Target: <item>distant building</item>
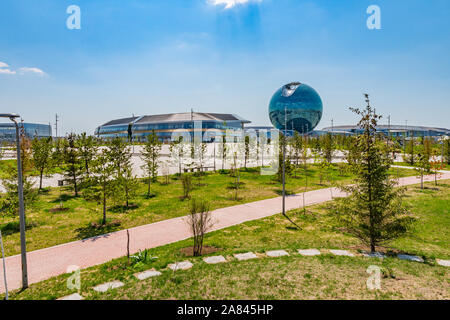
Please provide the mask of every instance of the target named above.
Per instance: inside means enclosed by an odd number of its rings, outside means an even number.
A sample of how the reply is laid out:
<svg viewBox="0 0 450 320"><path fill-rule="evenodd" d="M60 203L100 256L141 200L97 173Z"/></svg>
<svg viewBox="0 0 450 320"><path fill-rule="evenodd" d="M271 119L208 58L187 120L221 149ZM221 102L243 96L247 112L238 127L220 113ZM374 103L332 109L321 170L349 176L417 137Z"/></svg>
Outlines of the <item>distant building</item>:
<svg viewBox="0 0 450 320"><path fill-rule="evenodd" d="M207 131L214 135L219 136L224 135L227 130L232 130L243 129L245 124L251 122L233 114L203 113L192 112L190 113L181 113L154 115L124 118L110 121L98 127L95 131L96 136L103 139L110 139L115 137L130 138L134 141L145 141L147 136L154 130L161 141L170 141L174 133L179 132L189 133L193 137L194 132L201 131L203 135Z"/></svg>
<svg viewBox="0 0 450 320"><path fill-rule="evenodd" d="M418 126L392 125L377 125L377 131L392 137L404 137L408 138L413 137L433 137L446 136L450 135L450 129L441 128ZM321 131L329 133L338 134L347 134L351 135L355 134L359 134L363 132L363 130L357 126L334 126L323 128Z"/></svg>
<svg viewBox="0 0 450 320"><path fill-rule="evenodd" d="M19 123L19 127L22 128L26 136L31 139L35 138L35 137L39 138L52 137L52 130L50 125L46 124L40 124L30 123L22 122L24 123ZM16 131L14 123L0 123L0 141L14 142L16 138Z"/></svg>

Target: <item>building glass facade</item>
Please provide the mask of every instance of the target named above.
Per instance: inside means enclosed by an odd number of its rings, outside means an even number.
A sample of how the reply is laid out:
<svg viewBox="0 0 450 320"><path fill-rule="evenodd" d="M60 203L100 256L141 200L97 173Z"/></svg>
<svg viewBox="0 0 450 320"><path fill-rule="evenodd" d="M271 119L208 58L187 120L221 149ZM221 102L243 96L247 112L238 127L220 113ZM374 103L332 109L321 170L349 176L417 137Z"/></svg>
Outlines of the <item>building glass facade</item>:
<svg viewBox="0 0 450 320"><path fill-rule="evenodd" d="M243 129L244 123L250 122L233 115L188 113L186 114L175 114L137 117L120 120L114 120L99 127L95 130L95 135L103 139L111 139L115 137L120 137L141 142L146 140L148 136L154 131L161 141L170 141L175 134L176 136L189 134L191 139L194 139L194 134L200 132L204 135L207 131L211 141L211 137L224 135L227 130L231 131Z"/></svg>
<svg viewBox="0 0 450 320"><path fill-rule="evenodd" d="M322 100L316 91L308 85L295 82L286 85L279 89L273 96L269 105L269 117L274 127L282 131L287 130L296 131L303 134L310 132L318 125L322 117L323 107Z"/></svg>
<svg viewBox="0 0 450 320"><path fill-rule="evenodd" d="M28 138L32 139L36 137L39 138L52 137L52 130L50 125L29 123L19 123L19 128L23 128L24 133ZM0 123L0 141L14 142L16 138L16 131L14 123Z"/></svg>

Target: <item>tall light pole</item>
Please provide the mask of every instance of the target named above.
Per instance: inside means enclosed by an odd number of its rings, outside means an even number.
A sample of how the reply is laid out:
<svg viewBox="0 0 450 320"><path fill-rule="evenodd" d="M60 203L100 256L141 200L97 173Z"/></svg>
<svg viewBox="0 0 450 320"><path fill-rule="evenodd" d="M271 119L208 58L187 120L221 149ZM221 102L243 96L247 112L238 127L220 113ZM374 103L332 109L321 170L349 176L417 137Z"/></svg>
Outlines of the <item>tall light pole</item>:
<svg viewBox="0 0 450 320"><path fill-rule="evenodd" d="M22 272L22 288L24 289L28 288L27 260L26 255L25 223L24 201L23 196L23 188L22 165L21 160L20 141L19 126L16 120L20 116L16 114L0 114L0 118L8 118L15 124L16 134L17 161L18 179L18 187L19 207L20 229L21 254Z"/></svg>

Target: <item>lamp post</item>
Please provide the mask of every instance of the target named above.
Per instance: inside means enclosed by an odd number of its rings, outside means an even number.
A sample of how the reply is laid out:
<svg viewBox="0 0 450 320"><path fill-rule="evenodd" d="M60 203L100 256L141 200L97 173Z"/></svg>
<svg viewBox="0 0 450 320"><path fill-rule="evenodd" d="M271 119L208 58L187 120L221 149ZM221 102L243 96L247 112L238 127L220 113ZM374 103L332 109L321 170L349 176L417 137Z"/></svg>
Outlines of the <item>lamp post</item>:
<svg viewBox="0 0 450 320"><path fill-rule="evenodd" d="M20 232L21 252L22 274L22 288L24 289L28 288L27 262L26 255L25 223L24 201L23 196L23 186L22 167L20 149L20 140L19 127L16 119L20 117L19 115L15 114L0 114L0 118L8 118L14 123L16 131L16 137L17 159L18 181L19 212L20 224Z"/></svg>
<svg viewBox="0 0 450 320"><path fill-rule="evenodd" d="M287 108L285 105L284 120L284 131L282 157L282 162L283 160L282 167L282 214L286 216L285 207L285 193L286 195L285 188L285 169L286 171L285 164L286 145L287 141L286 133L287 121Z"/></svg>

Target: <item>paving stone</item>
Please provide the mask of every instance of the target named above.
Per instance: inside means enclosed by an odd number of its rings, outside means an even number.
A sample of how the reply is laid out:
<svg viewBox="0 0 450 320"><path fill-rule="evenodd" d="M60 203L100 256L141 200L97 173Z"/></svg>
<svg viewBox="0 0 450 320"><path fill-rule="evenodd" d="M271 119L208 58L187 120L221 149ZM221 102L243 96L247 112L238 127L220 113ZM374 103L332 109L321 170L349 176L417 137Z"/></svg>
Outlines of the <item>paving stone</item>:
<svg viewBox="0 0 450 320"><path fill-rule="evenodd" d="M144 280L150 277L158 276L161 275L161 272L153 270L148 270L143 272L135 274L135 277L139 279L140 280Z"/></svg>
<svg viewBox="0 0 450 320"><path fill-rule="evenodd" d="M184 261L182 262L178 262L173 264L169 264L168 267L174 271L181 270L186 270L192 268L193 264L189 261Z"/></svg>
<svg viewBox="0 0 450 320"><path fill-rule="evenodd" d="M224 257L220 255L221 256L215 256L207 257L203 259L204 261L205 262L209 264L214 264L227 262L225 258Z"/></svg>
<svg viewBox="0 0 450 320"><path fill-rule="evenodd" d="M401 254L400 254L396 256L402 260L412 261L417 262L424 262L424 260L420 257L411 255Z"/></svg>
<svg viewBox="0 0 450 320"><path fill-rule="evenodd" d="M252 252L248 252L246 253L234 254L234 257L239 260L243 260L254 259L258 257Z"/></svg>
<svg viewBox="0 0 450 320"><path fill-rule="evenodd" d="M331 253L335 255L341 256L345 256L354 257L354 254L353 254L346 250L330 250Z"/></svg>
<svg viewBox="0 0 450 320"><path fill-rule="evenodd" d="M312 256L319 255L321 254L319 250L315 249L300 249L299 248L298 253L304 256Z"/></svg>
<svg viewBox="0 0 450 320"><path fill-rule="evenodd" d="M106 283L97 286L93 288L96 291L101 292L105 292L109 290L118 288L124 285L125 284L120 281L114 281Z"/></svg>
<svg viewBox="0 0 450 320"><path fill-rule="evenodd" d="M442 260L438 259L437 262L439 265L443 266L450 267L450 260Z"/></svg>
<svg viewBox="0 0 450 320"><path fill-rule="evenodd" d="M267 256L272 257L278 257L290 255L284 250L275 250L273 251L267 251L266 254Z"/></svg>
<svg viewBox="0 0 450 320"><path fill-rule="evenodd" d="M83 298L80 294L76 293L70 295L57 299L58 300L83 300Z"/></svg>
<svg viewBox="0 0 450 320"><path fill-rule="evenodd" d="M365 257L373 257L380 258L384 258L387 256L384 254L379 252L371 253L364 252L363 255Z"/></svg>

